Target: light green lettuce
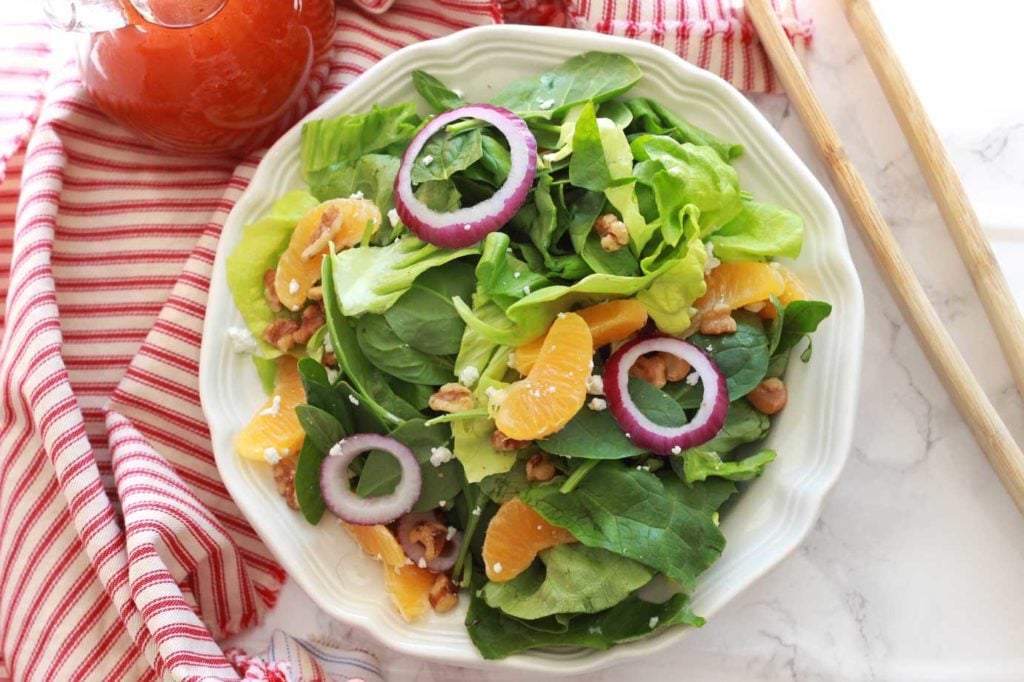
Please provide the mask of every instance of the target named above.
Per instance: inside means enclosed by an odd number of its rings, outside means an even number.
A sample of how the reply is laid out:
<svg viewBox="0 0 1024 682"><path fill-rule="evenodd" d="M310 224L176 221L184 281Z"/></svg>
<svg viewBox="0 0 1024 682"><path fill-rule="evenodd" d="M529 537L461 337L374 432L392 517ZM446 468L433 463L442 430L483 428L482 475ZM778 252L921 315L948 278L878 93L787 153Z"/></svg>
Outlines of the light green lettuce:
<svg viewBox="0 0 1024 682"><path fill-rule="evenodd" d="M691 322L692 304L707 291L704 276L704 269L707 258L706 250L695 230L687 244L685 254L682 258L672 259L668 264L647 288L638 292L636 297L646 308L650 317L662 332L673 335L680 335L689 328Z"/></svg>
<svg viewBox="0 0 1024 682"><path fill-rule="evenodd" d="M265 271L276 266L281 254L285 250L297 222L308 211L318 205L317 199L307 191L295 190L285 195L275 203L267 217L245 227L241 239L226 261L226 276L235 302L253 336L257 339L264 356L275 357L282 353L262 340L263 332L276 316L270 308L265 296L263 279Z"/></svg>
<svg viewBox="0 0 1024 682"><path fill-rule="evenodd" d="M746 200L740 213L713 234L709 240L713 245L715 256L724 262L758 260L780 257L796 259L801 252L803 239L803 221L798 215L781 207Z"/></svg>

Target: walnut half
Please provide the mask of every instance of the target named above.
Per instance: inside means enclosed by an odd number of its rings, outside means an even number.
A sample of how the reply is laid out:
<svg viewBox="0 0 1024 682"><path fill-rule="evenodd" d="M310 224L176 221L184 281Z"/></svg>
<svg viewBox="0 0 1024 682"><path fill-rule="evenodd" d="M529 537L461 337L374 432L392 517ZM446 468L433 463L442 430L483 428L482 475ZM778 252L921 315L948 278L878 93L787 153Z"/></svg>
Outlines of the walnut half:
<svg viewBox="0 0 1024 682"><path fill-rule="evenodd" d="M429 397L428 404L431 409L437 411L451 413L461 412L472 409L476 405L471 389L459 383L446 383L438 391Z"/></svg>
<svg viewBox="0 0 1024 682"><path fill-rule="evenodd" d="M454 584L448 576L444 574L439 574L430 589L428 595L430 603L435 612L442 613L452 610L458 603L458 591Z"/></svg>

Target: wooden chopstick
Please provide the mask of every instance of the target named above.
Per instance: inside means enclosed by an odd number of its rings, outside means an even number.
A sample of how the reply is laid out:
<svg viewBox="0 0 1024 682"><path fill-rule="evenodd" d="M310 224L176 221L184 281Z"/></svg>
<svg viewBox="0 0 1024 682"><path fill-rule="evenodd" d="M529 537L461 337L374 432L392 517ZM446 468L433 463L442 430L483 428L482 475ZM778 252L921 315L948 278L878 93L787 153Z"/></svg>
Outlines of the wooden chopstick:
<svg viewBox="0 0 1024 682"><path fill-rule="evenodd" d="M939 137L886 36L869 0L843 0L847 17L906 137L970 275L1005 355L1020 395L1024 398L1024 320L964 189Z"/></svg>
<svg viewBox="0 0 1024 682"><path fill-rule="evenodd" d="M763 45L793 105L825 160L836 186L856 220L862 236L923 349L986 456L1020 511L1024 514L1024 456L956 347L926 295L860 176L846 155L842 142L815 95L808 79L774 12L770 0L745 0L745 6Z"/></svg>

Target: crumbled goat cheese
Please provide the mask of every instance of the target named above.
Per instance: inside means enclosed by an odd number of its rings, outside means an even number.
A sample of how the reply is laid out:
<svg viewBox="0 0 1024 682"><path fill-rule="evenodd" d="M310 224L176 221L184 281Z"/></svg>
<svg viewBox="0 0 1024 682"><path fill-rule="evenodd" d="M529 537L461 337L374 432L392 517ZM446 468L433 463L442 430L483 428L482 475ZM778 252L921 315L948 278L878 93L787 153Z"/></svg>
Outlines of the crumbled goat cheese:
<svg viewBox="0 0 1024 682"><path fill-rule="evenodd" d="M697 384L700 379L698 372L694 371L687 375L685 380L688 385L693 386Z"/></svg>
<svg viewBox="0 0 1024 682"><path fill-rule="evenodd" d="M274 395L270 406L259 413L260 415L269 416L277 416L280 414L281 402L281 395Z"/></svg>
<svg viewBox="0 0 1024 682"><path fill-rule="evenodd" d="M587 404L589 408L594 411L602 411L607 409L607 401L601 398L595 397Z"/></svg>
<svg viewBox="0 0 1024 682"><path fill-rule="evenodd" d="M469 365L461 370L458 376L460 383L470 388L480 378L480 372L475 366Z"/></svg>
<svg viewBox="0 0 1024 682"><path fill-rule="evenodd" d="M393 208L388 211L387 216L389 221L392 226L394 226L398 224L400 220L398 213L396 209Z"/></svg>
<svg viewBox="0 0 1024 682"><path fill-rule="evenodd" d="M502 572L503 568L500 562L495 562L492 567L493 571L495 574L499 574Z"/></svg>
<svg viewBox="0 0 1024 682"><path fill-rule="evenodd" d="M422 158L422 162L424 166L426 166L432 163L434 159L434 157L433 156L428 154Z"/></svg>
<svg viewBox="0 0 1024 682"><path fill-rule="evenodd" d="M417 566L422 569L425 569L427 565L425 560L423 557L419 557L421 558L417 561Z"/></svg>
<svg viewBox="0 0 1024 682"><path fill-rule="evenodd" d="M671 453L676 455L680 454L682 450L680 446L676 445L678 446L673 446L671 449Z"/></svg>
<svg viewBox="0 0 1024 682"><path fill-rule="evenodd" d="M656 616L654 616L650 618L649 623L649 627L650 629L654 629L657 625L660 619Z"/></svg>
<svg viewBox="0 0 1024 682"><path fill-rule="evenodd" d="M475 516L479 517L481 514L482 510L480 506L476 506L471 512L473 516Z"/></svg>
<svg viewBox="0 0 1024 682"><path fill-rule="evenodd" d="M359 200L364 198L364 195L362 191L357 191L349 196L350 199L354 199Z"/></svg>
<svg viewBox="0 0 1024 682"><path fill-rule="evenodd" d="M270 447L265 449L263 454L265 459L269 464L274 465L281 461L281 455L276 448Z"/></svg>
<svg viewBox="0 0 1024 682"><path fill-rule="evenodd" d="M586 382L586 389L588 394L595 395L604 395L603 377L599 375L590 375Z"/></svg>
<svg viewBox="0 0 1024 682"><path fill-rule="evenodd" d="M555 99L547 99L539 102L538 107L541 110L548 110L552 108L555 103Z"/></svg>
<svg viewBox="0 0 1024 682"><path fill-rule="evenodd" d="M360 405L360 401L359 400L354 394L350 394L348 397L350 403L356 406Z"/></svg>
<svg viewBox="0 0 1024 682"><path fill-rule="evenodd" d="M452 451L446 446L431 447L431 453L429 459L431 466L438 467L445 463L449 462L453 457Z"/></svg>
<svg viewBox="0 0 1024 682"><path fill-rule="evenodd" d="M514 279L518 279L520 278L522 274L520 271L517 271L513 273L513 275Z"/></svg>
<svg viewBox="0 0 1024 682"><path fill-rule="evenodd" d="M714 256L714 247L713 243L709 242L705 244L705 246L707 257L704 268L705 274L706 275L716 268L721 265L721 260Z"/></svg>
<svg viewBox="0 0 1024 682"><path fill-rule="evenodd" d="M458 531L456 527L450 526L447 529L446 540L449 541L455 536Z"/></svg>
<svg viewBox="0 0 1024 682"><path fill-rule="evenodd" d="M232 326L227 329L227 334L232 345L233 351L238 354L254 354L258 349L258 344L256 339L248 328Z"/></svg>
<svg viewBox="0 0 1024 682"><path fill-rule="evenodd" d="M525 285L523 288L523 293L527 295L531 294L531 289L529 285Z"/></svg>

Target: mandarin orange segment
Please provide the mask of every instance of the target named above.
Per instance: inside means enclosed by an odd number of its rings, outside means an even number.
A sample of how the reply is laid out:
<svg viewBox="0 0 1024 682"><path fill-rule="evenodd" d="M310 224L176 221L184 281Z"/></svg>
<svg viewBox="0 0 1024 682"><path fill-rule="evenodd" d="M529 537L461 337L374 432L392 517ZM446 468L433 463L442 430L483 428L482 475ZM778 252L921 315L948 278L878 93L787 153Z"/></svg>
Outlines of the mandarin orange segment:
<svg viewBox="0 0 1024 682"><path fill-rule="evenodd" d="M806 300L808 296L805 286L793 272L781 265L777 265L778 272L782 277L785 283L783 291L778 297L779 301L784 307L794 300ZM775 307L768 302L758 315L764 319L775 319L776 315Z"/></svg>
<svg viewBox="0 0 1024 682"><path fill-rule="evenodd" d="M394 534L385 526L380 524L367 526L343 523L343 527L356 540L363 552L390 567L402 567L408 563L406 555Z"/></svg>
<svg viewBox="0 0 1024 682"><path fill-rule="evenodd" d="M608 344L625 339L641 329L647 322L648 316L646 308L642 303L633 299L622 299L609 301L593 305L575 312L589 325L595 350ZM524 376L530 372L540 352L546 337L542 336L518 347L515 351L512 366Z"/></svg>
<svg viewBox="0 0 1024 682"><path fill-rule="evenodd" d="M260 408L257 413L236 436L235 443L236 450L243 458L275 463L277 457L285 457L297 455L303 441L304 433L295 411L297 405L305 403L306 398L295 358L284 355L279 361L274 392Z"/></svg>
<svg viewBox="0 0 1024 682"><path fill-rule="evenodd" d="M411 565L399 567L384 567L385 587L401 616L408 622L412 622L426 613L430 610L429 592L437 577L434 572Z"/></svg>
<svg viewBox="0 0 1024 682"><path fill-rule="evenodd" d="M551 525L533 509L516 497L501 505L489 524L485 535L482 552L486 573L489 579L495 582L505 582L517 576L529 566L539 551L558 545L576 542L575 538L565 529Z"/></svg>
<svg viewBox="0 0 1024 682"><path fill-rule="evenodd" d="M711 271L706 278L707 292L693 304L701 313L720 305L727 305L731 310L769 299L771 295L780 296L785 288L785 281L779 271L769 263L749 262L722 263Z"/></svg>
<svg viewBox="0 0 1024 682"><path fill-rule="evenodd" d="M359 242L369 222L373 221L372 232L376 232L381 223L381 213L373 202L360 198L330 199L308 211L298 222L287 247L278 263L275 279L275 292L285 309L296 311L306 302L310 289L320 277L322 256L328 252L328 243L332 234L335 247L339 250L350 247Z"/></svg>
<svg viewBox="0 0 1024 682"><path fill-rule="evenodd" d="M537 360L526 377L508 387L495 417L496 427L506 435L517 440L532 440L542 438L561 429L582 407L586 397L586 384L592 367L593 343L589 327L580 314L564 313L558 316L548 332Z"/></svg>

